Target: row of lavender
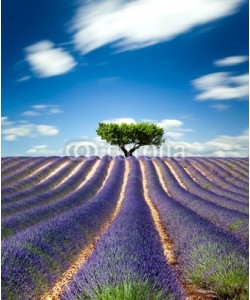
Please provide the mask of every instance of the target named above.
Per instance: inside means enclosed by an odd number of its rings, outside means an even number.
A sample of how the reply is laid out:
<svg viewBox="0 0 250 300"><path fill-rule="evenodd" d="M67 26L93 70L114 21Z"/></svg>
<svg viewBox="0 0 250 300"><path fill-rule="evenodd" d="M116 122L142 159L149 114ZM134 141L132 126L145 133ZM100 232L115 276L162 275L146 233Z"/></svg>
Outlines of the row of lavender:
<svg viewBox="0 0 250 300"><path fill-rule="evenodd" d="M194 193L191 193L180 186L170 170L162 160L156 159L155 161L161 171L164 183L170 193L172 198L176 201L195 212L199 215L208 220L213 224L225 231L240 243L244 249L248 248L249 235L248 230L248 216L246 212L244 213L248 208L247 204L231 200L224 197L218 197L216 194L205 191L201 194L199 187L193 183L193 189ZM178 174L183 175L179 170L175 164L175 169L177 170ZM187 179L183 182L187 185L188 180Z"/></svg>
<svg viewBox="0 0 250 300"><path fill-rule="evenodd" d="M19 211L19 212L2 219L2 238L9 237L34 225L52 218L83 204L93 197L101 187L104 180L107 175L107 171L110 163L110 157L106 157L101 160L99 167L91 178L82 186L78 188L80 183L85 180L89 170L97 160L97 158L86 161L82 168L81 168L70 177L66 182L55 189L44 193L38 196L28 198L21 202L15 203L3 208L3 213Z"/></svg>
<svg viewBox="0 0 250 300"><path fill-rule="evenodd" d="M89 201L58 215L53 218L31 227L9 238L2 241L2 299L38 299L41 294L49 290L64 271L68 269L71 264L76 258L81 250L85 248L93 241L105 222L109 219L114 209L120 194L124 171L124 160L116 158L112 171L103 188L93 197Z"/></svg>
<svg viewBox="0 0 250 300"><path fill-rule="evenodd" d="M18 201L26 197L27 193L19 194L20 191L27 188L27 186L32 186L37 184L51 172L54 172L56 168L68 162L68 164L64 169L64 174L69 173L74 167L74 160L73 162L66 157L62 158L54 157L49 158L12 158L14 159L6 158L2 161L2 196L9 196L5 201L10 201L10 195L12 195L11 200L13 201L18 198ZM248 185L245 180L242 182L238 180L240 176L236 177L231 173L238 172L241 163L239 158L236 166L236 162L232 162L227 159L219 160L225 167L228 162L229 161L231 168L234 163L234 169L230 170L231 174L217 166L213 162L209 164L209 159L203 159L198 163L199 170L204 171L204 167L208 170L208 175L212 173L216 177L212 179L214 183L224 188L224 194L228 190L231 192L238 192L237 198L238 200L239 194L248 195ZM11 168L12 172L8 179L5 175L6 171L6 163L8 166L7 170ZM189 164L193 163L192 159L185 159L185 163ZM214 188L210 181L205 188ZM248 174L247 167L249 167L244 162L246 175ZM243 185L243 190L236 185ZM229 180L234 183L228 183L225 179ZM59 176L58 180L60 183L61 176ZM35 175L31 174L36 170ZM39 169L39 165L41 170L37 171L36 169ZM197 164L196 160L194 164ZM12 166L9 166L10 162ZM220 172L218 174L218 168ZM23 178L27 178L24 181ZM211 171L208 169L211 168ZM247 182L248 184L248 177Z"/></svg>
<svg viewBox="0 0 250 300"><path fill-rule="evenodd" d="M124 168L124 161L118 157L110 177L104 187L95 197L91 199L99 188L106 174L111 159L107 157L102 159L95 175L78 192L63 197L63 193L69 191L67 183L61 194L56 198L57 193L49 183L42 188L51 190L46 196L33 199L26 198L19 200L15 197L11 203L6 202L7 207L13 205L23 205L23 212L11 215L3 219L6 236L11 236L3 242L4 250L4 290L3 299L32 299L50 288L63 270L69 265L67 254L72 253L71 262L76 257L82 247L86 247L98 232L107 216L101 214L107 212L105 203L109 205L109 216L117 200L121 183L117 177L118 190L115 184L115 178L119 173L118 162L120 166L120 173ZM211 191L202 188L205 178L199 179L196 184L185 170L187 161L167 160L185 184L186 189L181 188L178 182L164 162L158 159L154 162L160 170L171 197L167 196L160 183L152 161L142 158L145 163L150 196L156 202L157 194L152 193L152 173L155 181L154 185L165 206L155 203L160 213L163 223L172 236L178 260L183 276L191 282L206 288L211 288L228 298L236 293L244 295L246 287L247 242L245 233L247 216L244 212L246 204L246 189L239 187L241 194L223 194L227 190L211 182L217 187ZM156 299L181 299L183 294L174 273L164 262L161 246L141 190L141 173L136 159L130 159L131 168L129 182L121 211L102 238L98 251L93 253L86 266L81 269L81 276L86 276L86 281L79 281L78 275L63 295L64 299L75 299L86 292L91 297L101 297L107 293L121 293L127 290L140 290L143 294L147 293ZM91 221L87 216L88 208L107 186L113 177L113 189L117 190L116 201L113 197L112 205L107 202L111 194L105 193L103 199L99 198L99 205L104 204L96 229L88 227ZM177 247L182 227L181 218L186 218L186 214L193 217L185 224L192 227L196 221L203 239L199 237L195 238L196 232L183 232L183 236L194 243L187 255L182 253L192 244L183 244ZM172 232L172 226L167 227L163 220L174 217L171 210L166 210L166 197L179 218L171 221L177 228ZM94 157L92 164L88 159L71 182L70 187L85 170L85 175L98 159ZM107 249L118 253L114 260L110 258L106 261ZM22 164L18 176L27 181L21 174L28 174ZM94 278L89 275L94 266L99 265ZM211 266L220 261L224 254L224 258L218 268L211 270ZM144 238L150 246L148 252L143 250ZM78 210L82 212L76 220L69 221ZM94 224L99 213L91 210ZM62 173L55 176L57 184L63 178ZM112 266L111 272L102 268L102 264ZM153 268L150 255L159 263ZM74 169L70 163L64 170L68 170L68 174ZM74 239L81 236L83 240L74 245ZM220 213L215 217L211 216L218 208ZM15 167L7 161L6 169ZM61 227L67 224L68 228L64 233ZM134 246L132 253L128 248L129 243ZM243 160L242 165L247 171L247 166ZM16 274L19 269L24 270L20 274ZM234 286L230 286L230 279L234 282ZM56 261L56 251L60 252ZM64 242L60 246L60 237ZM59 237L54 242L53 236ZM221 213L224 217L219 221ZM237 251L241 248L239 242L244 250ZM202 231L207 226L207 232ZM46 240L51 244L46 246ZM60 251L66 251L64 256ZM194 261L189 261L190 255ZM146 240L146 233L150 235ZM208 273L203 271L208 268ZM226 246L226 252L222 251ZM50 264L51 270L47 269ZM220 283L216 282L221 278ZM52 224L56 224L54 229Z"/></svg>
<svg viewBox="0 0 250 300"><path fill-rule="evenodd" d="M205 216L203 217L187 207L174 198L167 196L160 183L156 170L152 161L140 158L145 166L148 189L149 194L160 214L161 220L173 241L175 254L179 271L171 270L163 258L161 246L153 225L149 210L143 197L142 185L141 181L142 177L137 159L130 158L130 177L123 204L119 214L100 240L91 256L74 277L72 281L66 286L60 299L64 300L73 299L181 299L185 297L181 287L176 279L177 274L190 283L205 289L214 291L216 296L226 299L247 299L248 275L248 255L247 248L243 249L236 239L226 232L213 225ZM156 164L162 164L163 168L163 162L156 160ZM139 294L141 298L136 298Z"/></svg>
<svg viewBox="0 0 250 300"><path fill-rule="evenodd" d="M203 189L208 190L217 194L221 196L224 196L233 200L239 201L248 202L248 192L244 189L242 189L231 183L227 181L223 177L219 175L215 176L214 172L210 170L202 163L198 163L197 161L187 160L178 160L179 163L183 168Z"/></svg>
<svg viewBox="0 0 250 300"><path fill-rule="evenodd" d="M158 210L160 214L162 222L173 241L175 254L178 260L178 265L182 274L188 282L195 284L203 288L215 291L222 299L248 299L248 254L247 245L243 248L236 238L229 234L224 229L209 220L215 210L211 210L207 205L207 213L202 207L204 203L199 207L192 204L199 204L195 199L194 203L191 198L187 199L183 193L184 202L179 195L180 190L176 190L177 194L177 201L167 195L160 183L152 161L145 160L147 181L150 196ZM157 160L157 164L164 164ZM223 219L227 218L224 215Z"/></svg>
<svg viewBox="0 0 250 300"><path fill-rule="evenodd" d="M86 177L88 173L94 165L99 159L96 156L92 159L84 161L86 162L76 171L78 172L73 172L76 166L73 163L69 164L53 175L39 184L34 186L32 185L28 187L24 190L17 192L8 196L3 196L2 199L3 206L2 207L2 217L8 216L18 211L18 212L29 209L46 204L59 199L63 196L70 194L72 190L76 189ZM69 178L64 182L62 181L66 178ZM22 181L26 181L25 179Z"/></svg>
<svg viewBox="0 0 250 300"><path fill-rule="evenodd" d="M42 167L47 161L48 163L48 158L40 158L36 159L30 158L28 158L23 161L19 161L18 163L4 171L3 169L2 174L2 178L1 182L3 187L7 186L21 179L25 176L31 175L37 168ZM50 161L54 158L49 158L49 162Z"/></svg>
<svg viewBox="0 0 250 300"><path fill-rule="evenodd" d="M27 194L24 193L23 195L19 192L26 190L30 187L33 187L40 184L41 182L46 181L46 178L49 178L51 173L59 173L57 172L60 168L69 173L75 165L75 163L71 161L66 157L59 158L57 157L50 158L42 158L35 160L35 164L45 165L47 167L43 169L37 168L33 166L28 165L28 166L25 165L20 168L20 164L17 164L16 169L8 176L9 180L5 183L6 177L2 177L2 194L4 198L4 202L13 202L16 198L20 200L26 197ZM58 180L62 179L59 176Z"/></svg>
<svg viewBox="0 0 250 300"><path fill-rule="evenodd" d="M75 167L72 162L61 171L54 175L52 179L46 181L42 184L28 188L24 191L13 193L2 199L3 203L7 203L2 206L2 216L4 217L3 228L3 237L12 235L16 232L43 220L44 219L53 217L53 212L56 213L56 207L62 207L65 201L61 201L67 196L74 192L76 188L97 159L97 157L88 160L84 165L84 170L80 169L64 184L55 189L55 185L62 180L64 176L69 174ZM192 166L188 160L185 160L184 169L189 165L189 172L195 173L195 181L191 179L187 173L173 160L167 161L177 172L180 178L185 182L188 192L183 190L178 184L168 185L172 182L176 182L176 180L167 168L164 172L164 177L167 181L168 188L174 193L177 200L183 201L192 197L193 201L187 204L197 210L200 210L201 205L204 209L203 216L214 211L218 213L210 217L210 220L214 220L217 225L221 226L239 237L247 242L245 238L248 235L246 229L247 215L248 207L246 195L241 194L231 193L231 199L221 195L229 196L229 193L224 189L209 181L203 176ZM62 164L67 158L58 159L51 164L51 158L45 161L55 168L55 163ZM221 220L216 220L219 211L225 216L225 220L220 224ZM38 213L37 218L33 219L33 223L28 221L34 212ZM21 186L30 179L23 179L19 184L14 184L14 187L18 185ZM41 161L45 162L44 158L34 162L40 165ZM229 210L235 210L244 214L235 214ZM206 187L212 187L214 192L206 190ZM195 208L195 199L198 200L199 205ZM228 223L229 217L231 212L232 222ZM36 177L41 172L37 172L32 178ZM217 206L226 207L229 211L221 208ZM21 172L27 173L27 168ZM204 186L204 182L210 184ZM208 207L209 213L205 212ZM216 205L211 206L211 202ZM239 233L239 229L244 232ZM83 202L79 201L78 205ZM30 162L30 159L25 160ZM26 196L25 200L21 201ZM196 196L201 196L197 199Z"/></svg>
<svg viewBox="0 0 250 300"><path fill-rule="evenodd" d="M19 170L23 168L33 161L40 160L40 158L23 157L19 157L15 158L9 158L6 164L2 158L1 171L2 178L6 177L12 173L13 174Z"/></svg>
<svg viewBox="0 0 250 300"><path fill-rule="evenodd" d="M181 287L175 272L168 265L164 257L163 250L149 208L146 203L144 198L142 182L142 176L139 161L132 157L129 161L130 170L126 189L121 209L113 222L100 239L94 251L87 261L78 272L70 283L65 289L60 299L111 299L107 297L112 294L112 299L161 299L169 300L180 299L185 299L185 295Z"/></svg>
<svg viewBox="0 0 250 300"><path fill-rule="evenodd" d="M39 169L32 173L32 175L28 176L26 172L28 168L26 166L18 171L19 173L19 178L14 176L16 172L15 172L9 175L13 177L14 181L9 183L2 186L2 196L4 197L8 196L9 197L16 193L29 188L29 187L38 185L48 177L49 177L51 173L56 171L62 164L67 162L67 160L60 158L55 158L51 161L47 162L45 160L44 168ZM2 176L2 180L3 182L3 178L7 178Z"/></svg>
<svg viewBox="0 0 250 300"><path fill-rule="evenodd" d="M223 162L227 161L224 159L220 164L220 165L213 160L209 159L195 158L193 158L189 161L196 163L200 166L200 165L203 166L203 169L211 171L213 176L216 176L217 180L223 180L223 182L231 183L234 187L239 189L239 193L241 190L246 193L248 192L248 178L244 178L244 180L243 181L243 176L238 176L228 168L226 170L223 166L226 164Z"/></svg>

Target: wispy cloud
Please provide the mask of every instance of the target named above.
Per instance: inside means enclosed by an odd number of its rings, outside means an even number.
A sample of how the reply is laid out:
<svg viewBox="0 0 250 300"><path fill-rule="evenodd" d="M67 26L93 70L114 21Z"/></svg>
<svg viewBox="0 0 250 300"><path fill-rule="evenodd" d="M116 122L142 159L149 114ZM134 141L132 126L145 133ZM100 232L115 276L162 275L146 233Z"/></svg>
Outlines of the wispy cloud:
<svg viewBox="0 0 250 300"><path fill-rule="evenodd" d="M57 150L49 149L47 145L37 145L33 146L25 152L29 155L32 156L45 156L56 155L60 155L62 154L62 150Z"/></svg>
<svg viewBox="0 0 250 300"><path fill-rule="evenodd" d="M231 73L227 72L218 72L202 76L192 81L192 85L200 92L195 99L199 101L214 100L240 100L248 97L249 91L249 74L245 73L240 75L235 75Z"/></svg>
<svg viewBox="0 0 250 300"><path fill-rule="evenodd" d="M55 107L50 107L50 110L49 108L48 114L59 114L63 112L59 107L59 106Z"/></svg>
<svg viewBox="0 0 250 300"><path fill-rule="evenodd" d="M126 123L131 124L131 123L135 124L136 122L137 121L132 118L126 117L128 118L114 118L102 121L104 123L113 123L117 124Z"/></svg>
<svg viewBox="0 0 250 300"><path fill-rule="evenodd" d="M218 66L219 67L228 66L232 66L240 64L248 61L248 56L230 56L232 57L228 57L221 59L219 59L214 61L214 65Z"/></svg>
<svg viewBox="0 0 250 300"><path fill-rule="evenodd" d="M208 156L227 157L248 156L249 136L249 132L247 128L240 134L235 136L223 135L216 136L215 138L203 143L199 142L193 143L181 142L185 150L187 156ZM171 142L173 147L177 145L175 142Z"/></svg>
<svg viewBox="0 0 250 300"><path fill-rule="evenodd" d="M67 52L62 48L56 48L52 42L45 40L46 41L41 41L26 48L25 47L26 57L26 61L30 64L31 68L37 77L45 78L58 75L63 74L68 72L76 66L76 62L74 58Z"/></svg>
<svg viewBox="0 0 250 300"><path fill-rule="evenodd" d="M105 78L101 78L97 81L102 85L110 84L116 82L121 78L119 77L103 77Z"/></svg>
<svg viewBox="0 0 250 300"><path fill-rule="evenodd" d="M21 82L28 81L30 78L30 76L24 76L16 80L16 82Z"/></svg>
<svg viewBox="0 0 250 300"><path fill-rule="evenodd" d="M191 132L193 131L192 129L183 127L184 126L184 122L180 120L176 119L164 119L157 123L158 126L163 128L165 132L165 137L168 138L166 139L171 138L175 140L178 140L184 137L187 132Z"/></svg>
<svg viewBox="0 0 250 300"><path fill-rule="evenodd" d="M211 107L219 111L223 111L227 110L232 106L225 104L214 104L216 105L212 105Z"/></svg>
<svg viewBox="0 0 250 300"><path fill-rule="evenodd" d="M1 117L1 124L4 128L4 126L9 126L14 124L14 122L13 121L9 121L9 117Z"/></svg>
<svg viewBox="0 0 250 300"><path fill-rule="evenodd" d="M180 128L183 126L183 122L181 120L173 119L165 119L157 123L157 125L165 129L166 130L170 130Z"/></svg>
<svg viewBox="0 0 250 300"><path fill-rule="evenodd" d="M179 35L189 31L196 27L235 13L244 0L174 0L141 0L129 1L108 0L104 1L95 1L85 2L78 10L73 19L71 29L74 35L73 39L77 49L81 51L83 54L92 51L105 45L113 43L120 51L136 49L148 46L172 39Z"/></svg>
<svg viewBox="0 0 250 300"><path fill-rule="evenodd" d="M14 124L16 125L6 128L4 128L2 129L3 139L7 141L13 141L18 139L16 138L27 137L31 137L29 138L36 137L35 128L36 127L32 124L26 124L22 125Z"/></svg>
<svg viewBox="0 0 250 300"><path fill-rule="evenodd" d="M55 126L45 125L36 125L36 129L39 135L48 136L53 136L58 134L59 132L59 131Z"/></svg>
<svg viewBox="0 0 250 300"><path fill-rule="evenodd" d="M17 139L17 135L11 134L7 134L9 135L5 135L3 138L4 140L9 141L15 141Z"/></svg>
<svg viewBox="0 0 250 300"><path fill-rule="evenodd" d="M8 121L8 117L2 117L2 131L3 139L6 141L16 141L17 139L25 137L30 138L35 138L39 136L54 136L58 134L59 134L59 130L56 126L52 125L37 124L29 123L24 123L20 121L18 121L12 122Z"/></svg>
<svg viewBox="0 0 250 300"><path fill-rule="evenodd" d="M48 106L49 105L39 104L37 105L33 105L32 108L36 110L43 110L47 108Z"/></svg>
<svg viewBox="0 0 250 300"><path fill-rule="evenodd" d="M22 115L27 116L39 116L40 114L40 113L36 111L32 111L28 110L30 111L26 111L22 113Z"/></svg>
<svg viewBox="0 0 250 300"><path fill-rule="evenodd" d="M49 146L45 145L37 145L32 147L33 149L42 150L47 148Z"/></svg>
<svg viewBox="0 0 250 300"><path fill-rule="evenodd" d="M59 105L49 105L40 104L36 105L34 105L30 108L33 110L24 111L22 114L24 116L32 117L44 115L48 115L59 114L63 112Z"/></svg>

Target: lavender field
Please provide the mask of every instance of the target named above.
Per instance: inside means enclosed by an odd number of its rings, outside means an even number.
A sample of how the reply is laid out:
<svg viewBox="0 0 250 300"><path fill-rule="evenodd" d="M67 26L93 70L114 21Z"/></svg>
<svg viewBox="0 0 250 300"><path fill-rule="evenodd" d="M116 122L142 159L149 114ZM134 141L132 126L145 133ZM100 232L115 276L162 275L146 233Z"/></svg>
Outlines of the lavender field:
<svg viewBox="0 0 250 300"><path fill-rule="evenodd" d="M89 158L83 157L73 160L67 157L11 157L2 158L2 299L38 300L51 299L71 300L75 299L104 300L157 300L248 299L248 170L248 158L187 158L183 159L165 158L130 157L125 160L121 155L114 158L107 156L101 158L94 156Z"/></svg>

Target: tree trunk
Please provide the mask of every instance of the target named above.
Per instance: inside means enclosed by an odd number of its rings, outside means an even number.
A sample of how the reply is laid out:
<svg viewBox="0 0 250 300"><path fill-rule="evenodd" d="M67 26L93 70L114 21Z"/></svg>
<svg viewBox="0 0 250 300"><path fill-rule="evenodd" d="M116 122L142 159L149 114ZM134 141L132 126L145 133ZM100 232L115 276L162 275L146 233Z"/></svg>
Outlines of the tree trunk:
<svg viewBox="0 0 250 300"><path fill-rule="evenodd" d="M136 150L140 148L140 145L137 145L135 146L127 152L129 153L128 156L133 156L133 154L132 153Z"/></svg>
<svg viewBox="0 0 250 300"><path fill-rule="evenodd" d="M120 146L120 147L123 152L126 158L127 157L129 156L128 153L128 152L124 146Z"/></svg>
<svg viewBox="0 0 250 300"><path fill-rule="evenodd" d="M126 158L130 156L133 156L133 152L139 148L141 146L138 145L134 147L128 151L124 146L120 146L120 149L123 151Z"/></svg>
<svg viewBox="0 0 250 300"><path fill-rule="evenodd" d="M136 150L134 148L128 151L128 156L133 156L133 154L132 153Z"/></svg>

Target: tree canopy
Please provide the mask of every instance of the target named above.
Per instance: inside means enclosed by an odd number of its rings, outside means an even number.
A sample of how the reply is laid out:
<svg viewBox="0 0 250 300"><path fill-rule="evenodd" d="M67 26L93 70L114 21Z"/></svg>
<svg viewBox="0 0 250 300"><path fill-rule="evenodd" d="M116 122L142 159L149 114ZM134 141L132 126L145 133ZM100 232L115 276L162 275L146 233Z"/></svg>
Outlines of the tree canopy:
<svg viewBox="0 0 250 300"><path fill-rule="evenodd" d="M154 124L146 122L131 124L124 123L120 124L112 123L100 123L96 131L99 136L104 140L105 140L112 145L117 145L124 153L126 157L132 156L134 151L138 149L142 146L155 146L159 147L164 141L163 137L164 133L164 129ZM132 145L132 148L129 150L124 147L127 145Z"/></svg>

